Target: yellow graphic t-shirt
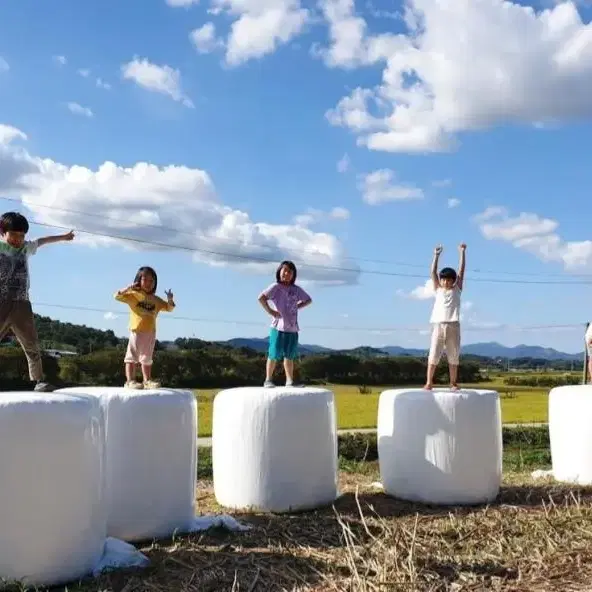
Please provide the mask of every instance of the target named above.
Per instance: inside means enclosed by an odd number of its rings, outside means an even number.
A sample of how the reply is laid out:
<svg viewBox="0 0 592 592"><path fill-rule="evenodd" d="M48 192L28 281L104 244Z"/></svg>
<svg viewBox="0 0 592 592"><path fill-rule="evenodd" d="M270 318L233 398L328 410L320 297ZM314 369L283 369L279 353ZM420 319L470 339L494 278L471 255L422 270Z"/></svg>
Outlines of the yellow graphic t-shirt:
<svg viewBox="0 0 592 592"><path fill-rule="evenodd" d="M115 299L121 302L128 304L130 308L130 315L129 330L136 332L151 332L156 330L156 318L159 312L164 310L170 312L174 309L175 305L168 302L153 294L148 294L140 290L127 290L121 294L115 293Z"/></svg>

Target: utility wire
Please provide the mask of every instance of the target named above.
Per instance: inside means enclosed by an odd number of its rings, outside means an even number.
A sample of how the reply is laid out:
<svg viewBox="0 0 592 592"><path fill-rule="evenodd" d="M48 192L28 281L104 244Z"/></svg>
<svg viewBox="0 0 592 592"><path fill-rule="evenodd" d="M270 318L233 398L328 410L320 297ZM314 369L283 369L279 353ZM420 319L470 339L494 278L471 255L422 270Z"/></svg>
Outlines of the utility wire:
<svg viewBox="0 0 592 592"><path fill-rule="evenodd" d="M371 327L317 325L306 325L306 329L340 331L351 332L360 331L370 333L387 333L401 331L417 332L426 329L427 325L407 325ZM585 328L587 323L573 323L569 324L540 324L528 325L502 324L491 328L466 325L461 330L466 331L525 330L568 329ZM171 320L189 322L249 326L266 327L270 324L265 321L258 322L254 321L209 318L205 317L190 317L167 314L159 317L159 320ZM125 313L116 313L108 309L42 302L33 302L34 307L48 307L69 310L102 313L108 313L119 316Z"/></svg>
<svg viewBox="0 0 592 592"><path fill-rule="evenodd" d="M256 257L221 251L174 245L130 237L90 231L79 228L77 231L87 234L120 240L125 240L162 247L201 252L208 254L266 263L271 262L277 262L275 258ZM120 219L94 213L42 204L31 204L31 206L113 222L128 224L133 224L138 228L153 229L196 238L196 234L165 226ZM425 278L427 274L418 275L374 270L362 270L330 266L318 265L301 262L300 266L337 271L406 277ZM551 284L585 284L592 283L592 274L569 274L575 278L587 278L589 281L565 281L557 282L547 281L503 280L472 278L472 281L480 281L498 283L514 283ZM474 268L466 270L472 273L504 275L509 276L546 277L565 277L565 274L524 272L512 272L501 270L490 270ZM343 259L368 263L426 269L428 265L422 264L347 256ZM69 227L33 221L35 225L61 229L72 229ZM216 240L223 240L228 242L230 246L239 247L239 244L224 237L216 237ZM20 199L1 197L6 201L19 203L25 205ZM311 254L319 254L304 247L303 251Z"/></svg>
<svg viewBox="0 0 592 592"><path fill-rule="evenodd" d="M64 230L73 230L94 236L128 241L135 243L199 253L237 259L255 263L277 263L277 259L232 253L160 242L95 231L90 231L70 226L65 226L32 221L31 223L39 226ZM299 262L299 266L307 268L356 274L376 275L390 277L401 277L421 279L425 280L428 274L415 274L387 271L350 268ZM589 280L561 281L539 280L527 280L492 278L479 278L471 277L469 281L480 283L538 285L592 285L592 275Z"/></svg>

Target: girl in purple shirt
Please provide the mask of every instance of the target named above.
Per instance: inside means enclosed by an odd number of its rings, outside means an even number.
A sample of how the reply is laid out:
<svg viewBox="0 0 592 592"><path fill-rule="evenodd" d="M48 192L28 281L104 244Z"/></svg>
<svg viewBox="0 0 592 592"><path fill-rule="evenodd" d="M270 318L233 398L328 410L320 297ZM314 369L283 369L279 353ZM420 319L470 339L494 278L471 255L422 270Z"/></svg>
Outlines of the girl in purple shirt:
<svg viewBox="0 0 592 592"><path fill-rule="evenodd" d="M297 273L296 265L290 261L283 261L279 266L276 272L276 282L272 284L260 294L259 301L263 307L273 318L270 330L268 356L266 367L266 374L265 387L274 387L273 375L277 362L283 360L286 379L286 386L293 386L294 364L298 350L298 310L313 303L311 297L300 287L295 284ZM275 309L269 306L270 300L274 305Z"/></svg>

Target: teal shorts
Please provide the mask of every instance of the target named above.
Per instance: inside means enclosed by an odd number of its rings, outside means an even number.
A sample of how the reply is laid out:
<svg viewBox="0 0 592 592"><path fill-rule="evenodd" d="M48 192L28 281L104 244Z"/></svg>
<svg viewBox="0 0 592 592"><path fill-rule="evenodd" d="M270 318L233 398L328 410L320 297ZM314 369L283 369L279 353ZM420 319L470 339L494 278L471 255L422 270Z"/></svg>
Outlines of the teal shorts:
<svg viewBox="0 0 592 592"><path fill-rule="evenodd" d="M270 330L269 341L268 358L275 361L280 361L284 359L293 360L297 359L298 349L298 332L283 332L273 328Z"/></svg>

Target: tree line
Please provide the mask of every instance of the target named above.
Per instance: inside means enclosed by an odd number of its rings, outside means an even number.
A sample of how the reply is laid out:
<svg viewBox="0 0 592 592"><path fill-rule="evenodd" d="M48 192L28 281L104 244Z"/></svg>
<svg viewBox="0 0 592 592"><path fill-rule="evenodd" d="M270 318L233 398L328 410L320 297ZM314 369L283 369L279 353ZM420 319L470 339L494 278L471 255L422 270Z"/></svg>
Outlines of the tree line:
<svg viewBox="0 0 592 592"><path fill-rule="evenodd" d="M264 376L265 355L251 350L244 351L221 347L186 350L161 350L156 352L154 374L164 385L174 388L224 388L262 384ZM308 384L334 383L363 386L388 385L420 385L425 381L426 361L412 357L364 358L341 354L313 355L301 359L297 367L297 379ZM97 385L114 386L123 384L125 379L123 369L124 347L117 347L77 356L70 356L57 359L44 356L44 367L48 381L59 386L80 385ZM26 360L19 347L0 348L0 389L5 390L27 388L29 384ZM459 377L462 382L477 382L481 379L478 365L471 362L461 362ZM443 363L438 371L438 381L447 381L447 371Z"/></svg>

